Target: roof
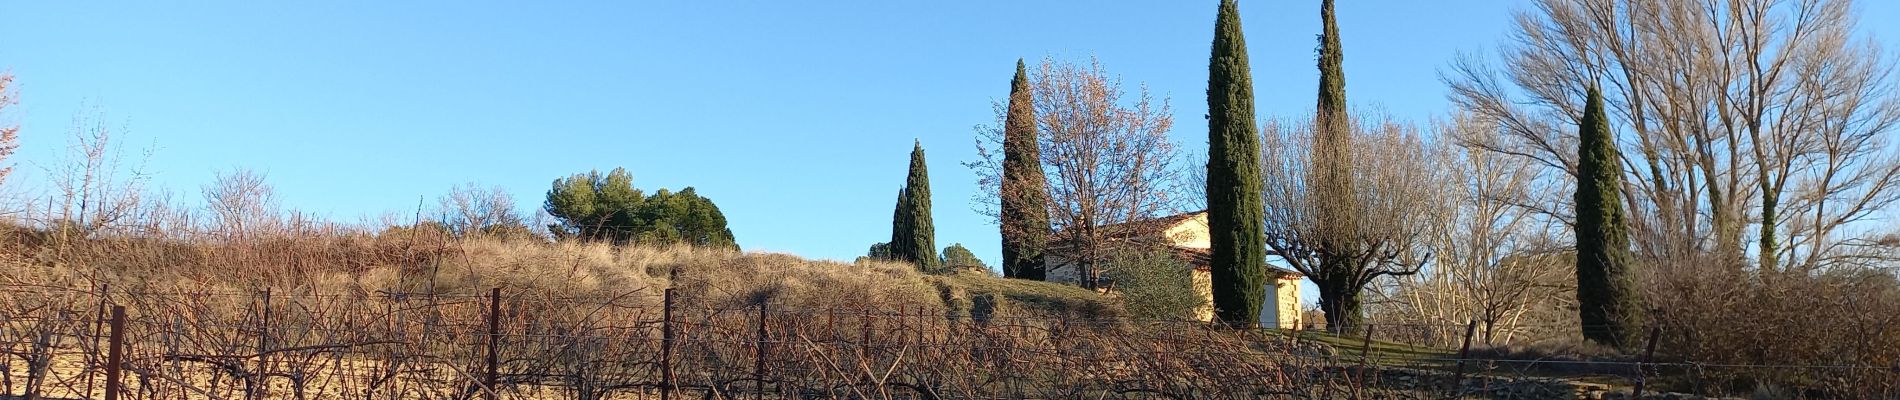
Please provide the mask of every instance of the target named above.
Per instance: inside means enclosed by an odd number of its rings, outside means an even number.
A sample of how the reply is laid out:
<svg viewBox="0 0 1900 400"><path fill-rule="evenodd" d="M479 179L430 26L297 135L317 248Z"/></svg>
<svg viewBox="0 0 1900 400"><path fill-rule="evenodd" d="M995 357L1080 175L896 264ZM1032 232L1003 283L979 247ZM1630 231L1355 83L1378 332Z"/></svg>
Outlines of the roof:
<svg viewBox="0 0 1900 400"><path fill-rule="evenodd" d="M1183 222L1205 214L1207 210L1200 210L1183 213L1101 226L1096 228L1110 243L1125 244L1146 238L1150 235L1162 233ZM1207 270L1211 264L1211 249L1199 247L1187 247L1170 244L1166 246L1176 255L1186 261L1197 270ZM1268 271L1276 274L1282 278L1298 279L1305 276L1296 271L1269 264L1262 266ZM1052 250L1072 247L1067 240L1057 240L1049 246Z"/></svg>
<svg viewBox="0 0 1900 400"><path fill-rule="evenodd" d="M1163 232L1180 223L1207 212L1204 210L1184 213L1099 226L1095 228L1104 240L1126 240ZM1057 240L1051 243L1051 247L1066 247L1069 242L1061 232L1056 232L1054 236Z"/></svg>
<svg viewBox="0 0 1900 400"><path fill-rule="evenodd" d="M1190 263L1197 270L1207 270L1211 268L1211 249L1170 246L1170 248L1174 253ZM1283 279L1295 279L1302 278L1305 276L1297 271L1267 264L1264 269L1277 275Z"/></svg>

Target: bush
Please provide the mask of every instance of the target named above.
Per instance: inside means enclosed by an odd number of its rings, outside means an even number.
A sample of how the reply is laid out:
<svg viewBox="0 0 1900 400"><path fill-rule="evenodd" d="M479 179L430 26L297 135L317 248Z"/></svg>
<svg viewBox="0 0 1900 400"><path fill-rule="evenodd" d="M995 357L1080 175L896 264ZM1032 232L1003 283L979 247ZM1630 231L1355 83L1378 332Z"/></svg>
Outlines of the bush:
<svg viewBox="0 0 1900 400"><path fill-rule="evenodd" d="M1682 262L1649 269L1646 284L1650 321L1663 329L1658 352L1681 361L1718 365L1733 364L1817 366L1849 366L1845 368L1703 368L1697 373L1705 390L1743 394L1760 387L1780 387L1822 397L1891 398L1900 392L1900 374L1892 370L1900 365L1900 280L1890 273L1863 269L1840 269L1813 275L1764 275L1707 262Z"/></svg>
<svg viewBox="0 0 1900 400"><path fill-rule="evenodd" d="M1115 290L1121 297L1130 316L1137 319L1166 320L1194 319L1196 311L1207 304L1207 300L1195 291L1191 266L1166 250L1155 249L1151 250L1135 250L1119 252L1111 257L1104 275L1110 279Z"/></svg>

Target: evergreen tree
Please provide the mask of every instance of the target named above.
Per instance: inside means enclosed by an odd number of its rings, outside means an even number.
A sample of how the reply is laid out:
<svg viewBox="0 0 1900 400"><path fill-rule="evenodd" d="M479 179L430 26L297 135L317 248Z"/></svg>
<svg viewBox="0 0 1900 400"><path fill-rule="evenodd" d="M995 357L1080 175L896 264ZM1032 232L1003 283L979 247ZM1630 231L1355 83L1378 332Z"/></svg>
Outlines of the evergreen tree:
<svg viewBox="0 0 1900 400"><path fill-rule="evenodd" d="M558 237L626 244L634 243L661 246L683 243L703 247L738 248L724 216L711 200L698 195L695 189L689 187L675 193L662 188L650 197L632 185L632 175L623 169L617 168L605 174L593 171L555 180L547 194L543 208L560 222L548 227Z"/></svg>
<svg viewBox="0 0 1900 400"><path fill-rule="evenodd" d="M882 260L900 260L907 259L905 251L911 246L908 242L912 239L911 230L912 225L909 220L907 187L900 187L893 212L891 239L883 244L884 256L878 258ZM875 255L876 245L872 249Z"/></svg>
<svg viewBox="0 0 1900 400"><path fill-rule="evenodd" d="M985 269L989 267L981 261L974 253L963 246L959 242L950 246L944 248L941 254L941 265L946 268L957 267L973 267Z"/></svg>
<svg viewBox="0 0 1900 400"><path fill-rule="evenodd" d="M934 240L934 225L932 221L930 192L924 151L921 147L921 143L917 141L911 154L908 179L905 186L900 192L897 211L895 211L891 244L891 252L897 260L911 263L926 271L934 270L938 262Z"/></svg>
<svg viewBox="0 0 1900 400"><path fill-rule="evenodd" d="M863 258L871 260L884 261L889 260L893 258L890 248L890 244L887 242L872 244L867 253Z"/></svg>
<svg viewBox="0 0 1900 400"><path fill-rule="evenodd" d="M1255 323L1259 315L1267 284L1263 269L1265 263L1264 210L1261 196L1259 136L1255 119L1254 98L1245 43L1235 0L1223 0L1219 8L1212 47L1207 94L1208 103L1209 145L1206 185L1212 253L1211 268L1212 289L1217 318L1235 326L1247 326Z"/></svg>
<svg viewBox="0 0 1900 400"><path fill-rule="evenodd" d="M1321 11L1323 30L1318 51L1318 61L1320 72L1318 105L1318 117L1329 123L1324 126L1331 126L1330 122L1345 123L1346 111L1347 106L1344 87L1343 64L1343 51L1341 47L1338 28L1333 10L1334 0L1322 0ZM1339 136L1345 133L1332 133Z"/></svg>
<svg viewBox="0 0 1900 400"><path fill-rule="evenodd" d="M1609 128L1601 94L1594 86L1589 92L1579 133L1578 183L1575 196L1577 255L1576 266L1579 315L1584 336L1591 341L1615 347L1624 347L1636 327L1638 307L1632 274L1633 261L1621 198L1621 181L1620 154Z"/></svg>
<svg viewBox="0 0 1900 400"><path fill-rule="evenodd" d="M1332 0L1321 0L1322 33L1317 51L1320 76L1314 125L1316 136L1310 159L1319 177L1308 186L1315 198L1322 199L1318 209L1317 241L1324 254L1319 258L1318 273L1310 276L1320 290L1320 303L1327 316L1328 327L1336 332L1352 332L1361 324L1362 314L1360 297L1364 289L1361 277L1363 248L1358 224L1361 210L1358 204L1353 173L1353 134L1347 108L1343 68L1343 54Z"/></svg>
<svg viewBox="0 0 1900 400"><path fill-rule="evenodd" d="M1051 232L1048 212L1046 178L1042 169L1032 93L1024 62L1019 58L1011 87L1004 131L1004 143L1003 178L1000 190L1001 210L999 227L1002 239L1003 271L1006 277L1034 280L1044 280L1046 276L1044 256Z"/></svg>

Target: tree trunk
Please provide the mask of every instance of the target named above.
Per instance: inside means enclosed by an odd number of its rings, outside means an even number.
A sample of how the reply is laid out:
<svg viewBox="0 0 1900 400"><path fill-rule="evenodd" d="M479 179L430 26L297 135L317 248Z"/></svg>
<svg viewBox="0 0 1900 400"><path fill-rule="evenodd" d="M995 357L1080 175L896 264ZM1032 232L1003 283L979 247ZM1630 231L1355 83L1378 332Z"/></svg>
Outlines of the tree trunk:
<svg viewBox="0 0 1900 400"><path fill-rule="evenodd" d="M1320 306L1325 315L1328 331L1343 334L1355 333L1363 324L1363 319L1361 298L1362 290L1347 279L1314 280L1320 291Z"/></svg>

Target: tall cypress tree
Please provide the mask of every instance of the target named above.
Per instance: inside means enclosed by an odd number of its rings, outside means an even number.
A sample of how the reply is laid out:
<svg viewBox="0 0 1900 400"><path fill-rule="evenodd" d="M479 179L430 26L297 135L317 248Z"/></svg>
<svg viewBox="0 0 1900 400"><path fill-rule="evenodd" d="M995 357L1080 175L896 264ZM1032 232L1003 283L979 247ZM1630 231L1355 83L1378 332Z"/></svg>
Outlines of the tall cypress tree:
<svg viewBox="0 0 1900 400"><path fill-rule="evenodd" d="M1601 95L1596 87L1589 90L1579 133L1578 183L1575 195L1577 256L1576 265L1579 314L1583 335L1591 341L1615 347L1623 347L1636 327L1638 306L1632 275L1633 260L1621 198L1621 174L1619 150L1610 131Z"/></svg>
<svg viewBox="0 0 1900 400"><path fill-rule="evenodd" d="M1318 118L1331 119L1336 116L1343 120L1346 114L1343 68L1343 51L1340 44L1339 34L1333 10L1334 0L1322 0L1321 13L1323 29L1318 53L1318 61L1320 72L1318 107Z"/></svg>
<svg viewBox="0 0 1900 400"><path fill-rule="evenodd" d="M909 262L924 270L934 270L938 263L937 252L934 243L934 225L932 220L930 193L924 151L921 147L921 143L917 142L911 154L907 184L901 191L893 226L893 235L891 243L891 251L897 260Z"/></svg>
<svg viewBox="0 0 1900 400"><path fill-rule="evenodd" d="M1003 270L1006 277L1035 280L1044 280L1046 275L1044 256L1051 231L1047 206L1046 178L1041 165L1032 95L1023 60L1019 59L1013 79L1005 121L1003 151L1003 177L1000 191L1001 211L999 228L1002 240Z"/></svg>
<svg viewBox="0 0 1900 400"><path fill-rule="evenodd" d="M1206 184L1211 242L1211 275L1214 307L1219 320L1235 326L1249 326L1256 322L1265 296L1266 280L1263 269L1265 262L1264 213L1260 175L1260 140L1255 119L1254 98L1247 53L1236 1L1223 0L1219 7L1212 47L1207 94L1208 103L1209 149Z"/></svg>
<svg viewBox="0 0 1900 400"><path fill-rule="evenodd" d="M1320 303L1327 316L1328 327L1338 332L1353 332L1361 323L1362 261L1358 221L1360 209L1356 201L1353 173L1353 136L1346 100L1343 66L1343 53L1332 0L1321 0L1322 33L1317 51L1318 67L1320 73L1314 126L1316 137L1310 158L1319 178L1308 183L1311 197L1318 200L1319 225L1316 239L1324 254L1319 258L1318 273L1311 277L1320 291Z"/></svg>
<svg viewBox="0 0 1900 400"><path fill-rule="evenodd" d="M907 200L907 187L900 187L893 212L891 239L884 244L884 260L898 260L907 259L903 249L911 247L906 244L911 238L909 216ZM877 253L874 245L872 253L874 257Z"/></svg>

